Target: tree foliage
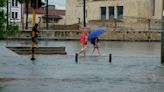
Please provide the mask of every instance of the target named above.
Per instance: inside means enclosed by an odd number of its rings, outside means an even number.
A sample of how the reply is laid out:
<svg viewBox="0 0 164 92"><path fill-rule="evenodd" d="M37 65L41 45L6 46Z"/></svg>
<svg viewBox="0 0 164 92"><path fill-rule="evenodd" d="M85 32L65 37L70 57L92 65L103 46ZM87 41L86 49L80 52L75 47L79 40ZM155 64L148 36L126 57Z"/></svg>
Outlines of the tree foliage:
<svg viewBox="0 0 164 92"><path fill-rule="evenodd" d="M7 0L0 0L0 38L4 35L5 31L4 28L5 30L5 21L6 21L5 17L4 8L2 7L5 7L6 1Z"/></svg>
<svg viewBox="0 0 164 92"><path fill-rule="evenodd" d="M6 4L6 0L0 0L0 7L4 7Z"/></svg>
<svg viewBox="0 0 164 92"><path fill-rule="evenodd" d="M5 13L5 8L4 8L6 5L6 0L0 0L0 39L7 37L7 36L16 35L17 32L18 34L18 25L12 24L9 25L7 29L7 22L8 22L7 18L8 14Z"/></svg>

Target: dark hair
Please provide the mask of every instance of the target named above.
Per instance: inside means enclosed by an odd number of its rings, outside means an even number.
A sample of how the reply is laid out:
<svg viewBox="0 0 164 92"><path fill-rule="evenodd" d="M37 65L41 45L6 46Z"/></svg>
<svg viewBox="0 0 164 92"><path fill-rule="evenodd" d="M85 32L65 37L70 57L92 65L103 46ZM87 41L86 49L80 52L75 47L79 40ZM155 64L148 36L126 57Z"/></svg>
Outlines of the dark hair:
<svg viewBox="0 0 164 92"><path fill-rule="evenodd" d="M38 24L36 22L35 27L38 27Z"/></svg>

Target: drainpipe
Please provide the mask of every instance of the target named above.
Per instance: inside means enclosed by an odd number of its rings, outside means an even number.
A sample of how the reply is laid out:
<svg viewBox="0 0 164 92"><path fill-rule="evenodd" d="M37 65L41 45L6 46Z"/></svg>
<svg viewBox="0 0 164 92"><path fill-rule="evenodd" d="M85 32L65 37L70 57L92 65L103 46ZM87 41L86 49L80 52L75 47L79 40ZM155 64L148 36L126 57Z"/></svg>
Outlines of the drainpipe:
<svg viewBox="0 0 164 92"><path fill-rule="evenodd" d="M9 11L9 4L8 0L7 1L7 30L9 25L8 19L9 21L9 16L8 18L9 14L8 15Z"/></svg>

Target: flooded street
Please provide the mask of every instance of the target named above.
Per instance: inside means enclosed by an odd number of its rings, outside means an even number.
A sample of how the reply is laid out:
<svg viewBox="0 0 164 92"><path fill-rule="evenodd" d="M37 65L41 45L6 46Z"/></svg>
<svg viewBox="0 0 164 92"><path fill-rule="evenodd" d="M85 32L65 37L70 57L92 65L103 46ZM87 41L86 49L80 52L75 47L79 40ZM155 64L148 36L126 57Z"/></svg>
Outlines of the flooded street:
<svg viewBox="0 0 164 92"><path fill-rule="evenodd" d="M101 42L101 52L102 56L91 56L92 48L87 49L87 57L79 56L79 63L75 64L75 53L79 51L81 47L80 46L78 41L41 41L39 46L53 46L55 47L62 46L66 47L67 55L37 55L37 59L34 63L30 60L31 56L22 56L10 54L9 51L5 50L8 55L4 55L0 54L0 92L61 92L164 92L164 67L160 63L160 43L158 42L111 42L105 41ZM20 41L10 41L7 43L1 40L0 45L3 46L31 46L30 42ZM109 63L109 56L110 52L112 55L112 63Z"/></svg>
<svg viewBox="0 0 164 92"><path fill-rule="evenodd" d="M100 50L102 55L109 55L109 53L112 53L113 55L133 56L143 56L147 55L151 56L160 56L160 50L161 46L160 42L127 42L107 41L104 41L100 42ZM81 49L81 45L80 45L79 41L40 41L39 44L40 47L44 46L47 47L60 47L58 46L66 47L66 52L67 50L68 55L73 55ZM7 41L2 41L0 44L4 45L5 46L31 46L31 41L23 41L19 40L21 41L11 41L5 42ZM88 48L87 50L87 54L90 55L92 51L92 48ZM89 41L88 44L88 46L92 47L92 46Z"/></svg>

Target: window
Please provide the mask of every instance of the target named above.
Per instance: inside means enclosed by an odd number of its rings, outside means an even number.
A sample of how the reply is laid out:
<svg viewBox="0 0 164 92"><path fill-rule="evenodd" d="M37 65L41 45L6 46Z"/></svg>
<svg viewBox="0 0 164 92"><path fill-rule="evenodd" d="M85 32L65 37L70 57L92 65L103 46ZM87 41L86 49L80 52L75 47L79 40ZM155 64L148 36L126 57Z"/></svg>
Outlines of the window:
<svg viewBox="0 0 164 92"><path fill-rule="evenodd" d="M18 12L15 12L15 18L18 19Z"/></svg>
<svg viewBox="0 0 164 92"><path fill-rule="evenodd" d="M12 13L11 16L12 14L12 19L14 19L14 12L12 12Z"/></svg>
<svg viewBox="0 0 164 92"><path fill-rule="evenodd" d="M13 7L18 6L18 1L16 0L12 0L12 2L11 2Z"/></svg>
<svg viewBox="0 0 164 92"><path fill-rule="evenodd" d="M14 1L16 0L12 0L12 6L14 6Z"/></svg>
<svg viewBox="0 0 164 92"><path fill-rule="evenodd" d="M123 18L123 6L117 6L118 11L117 12L119 20L121 18Z"/></svg>
<svg viewBox="0 0 164 92"><path fill-rule="evenodd" d="M106 19L106 7L101 7L101 19Z"/></svg>
<svg viewBox="0 0 164 92"><path fill-rule="evenodd" d="M19 1L15 0L15 6L18 6L18 2Z"/></svg>
<svg viewBox="0 0 164 92"><path fill-rule="evenodd" d="M18 19L18 12L12 12L11 14L11 18L14 19Z"/></svg>
<svg viewBox="0 0 164 92"><path fill-rule="evenodd" d="M109 9L109 18L112 18L113 20L114 16L114 6L110 6Z"/></svg>

